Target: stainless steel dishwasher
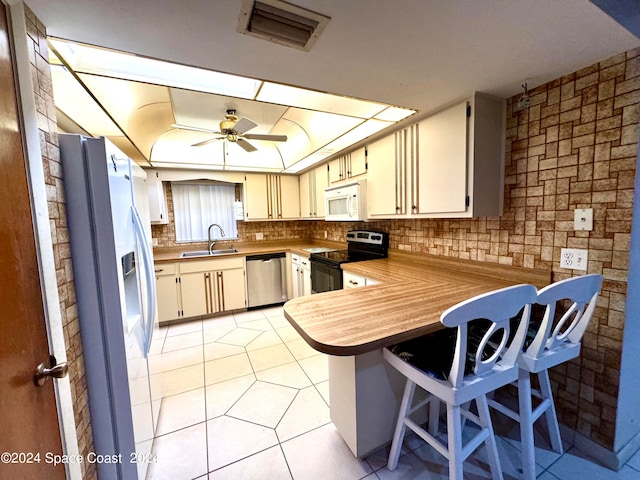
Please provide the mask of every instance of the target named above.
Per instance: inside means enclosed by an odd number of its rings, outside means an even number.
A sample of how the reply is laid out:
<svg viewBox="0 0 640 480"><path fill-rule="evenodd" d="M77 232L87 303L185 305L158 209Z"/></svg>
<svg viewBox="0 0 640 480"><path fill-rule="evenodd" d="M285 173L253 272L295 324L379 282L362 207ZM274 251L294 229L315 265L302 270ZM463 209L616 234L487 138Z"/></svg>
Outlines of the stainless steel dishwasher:
<svg viewBox="0 0 640 480"><path fill-rule="evenodd" d="M268 305L279 304L287 301L286 272L285 268L286 264L285 260L286 254L284 252L278 253L246 256L247 285L248 289L248 308Z"/></svg>

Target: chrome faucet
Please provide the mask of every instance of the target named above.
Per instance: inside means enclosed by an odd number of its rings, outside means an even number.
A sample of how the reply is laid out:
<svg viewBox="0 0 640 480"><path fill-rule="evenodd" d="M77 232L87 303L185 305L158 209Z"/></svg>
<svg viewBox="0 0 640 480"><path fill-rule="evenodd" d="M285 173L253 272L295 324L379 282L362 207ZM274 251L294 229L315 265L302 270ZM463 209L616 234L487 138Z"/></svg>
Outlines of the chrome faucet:
<svg viewBox="0 0 640 480"><path fill-rule="evenodd" d="M218 227L220 231L222 237L226 236L221 226L217 224L213 223L215 224L211 224L208 228L208 248L209 254L212 254L213 250L213 248L217 240L216 239L212 240L211 237L211 229L214 227Z"/></svg>

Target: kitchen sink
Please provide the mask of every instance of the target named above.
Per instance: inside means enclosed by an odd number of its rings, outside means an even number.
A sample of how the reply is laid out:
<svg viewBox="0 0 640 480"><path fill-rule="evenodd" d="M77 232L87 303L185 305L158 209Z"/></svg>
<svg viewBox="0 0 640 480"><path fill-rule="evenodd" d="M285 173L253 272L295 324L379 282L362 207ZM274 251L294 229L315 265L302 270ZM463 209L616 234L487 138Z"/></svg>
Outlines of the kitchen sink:
<svg viewBox="0 0 640 480"><path fill-rule="evenodd" d="M183 258L197 257L214 256L229 254L238 253L238 249L220 249L216 250L212 250L211 254L208 250L200 251L196 251L182 252L180 256Z"/></svg>

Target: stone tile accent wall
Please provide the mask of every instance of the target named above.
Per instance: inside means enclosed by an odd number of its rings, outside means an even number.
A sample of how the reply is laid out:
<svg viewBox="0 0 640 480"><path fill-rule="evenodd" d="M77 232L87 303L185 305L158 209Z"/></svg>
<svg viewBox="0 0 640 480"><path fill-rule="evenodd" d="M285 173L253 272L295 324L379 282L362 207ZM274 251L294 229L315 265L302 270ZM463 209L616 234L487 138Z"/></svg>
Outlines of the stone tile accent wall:
<svg viewBox="0 0 640 480"><path fill-rule="evenodd" d="M85 458L88 453L94 450L88 403L87 385L83 357L83 350L79 330L79 325L71 260L71 254L67 224L63 182L58 145L56 115L48 56L45 27L35 16L31 10L25 5L26 24L30 49L29 54L37 115L49 210L49 215L63 327L75 417L75 421L80 453ZM81 466L84 480L97 478L96 465L83 462Z"/></svg>
<svg viewBox="0 0 640 480"><path fill-rule="evenodd" d="M559 267L560 248L583 248L589 251L588 273L603 273L605 280L597 311L584 338L581 358L552 370L551 377L560 421L574 430L608 448L613 448L622 340L624 326L633 193L637 161L640 91L640 48L613 57L538 87L530 92L530 107L516 112L518 96L507 100L507 117L504 214L498 218L435 220L396 220L372 222L365 226L389 231L392 248L424 253L551 270L555 281L583 273ZM322 239L326 229L331 240L342 240L346 231L355 224L326 222L311 232L312 237ZM594 208L594 229L590 232L573 230L573 210L577 208Z"/></svg>

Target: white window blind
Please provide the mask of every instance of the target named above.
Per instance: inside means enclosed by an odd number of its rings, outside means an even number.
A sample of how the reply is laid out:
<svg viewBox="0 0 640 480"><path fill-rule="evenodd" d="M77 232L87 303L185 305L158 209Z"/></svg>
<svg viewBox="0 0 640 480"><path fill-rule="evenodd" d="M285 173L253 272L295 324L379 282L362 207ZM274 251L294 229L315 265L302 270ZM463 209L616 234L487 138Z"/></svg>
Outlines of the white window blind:
<svg viewBox="0 0 640 480"><path fill-rule="evenodd" d="M180 242L195 241L206 241L208 237L207 232L210 225L215 223L221 226L225 233L225 237L220 237L220 229L213 227L212 232L212 238L217 238L233 239L237 238L237 227L234 213L235 185L207 185L171 183L173 201L176 241Z"/></svg>

